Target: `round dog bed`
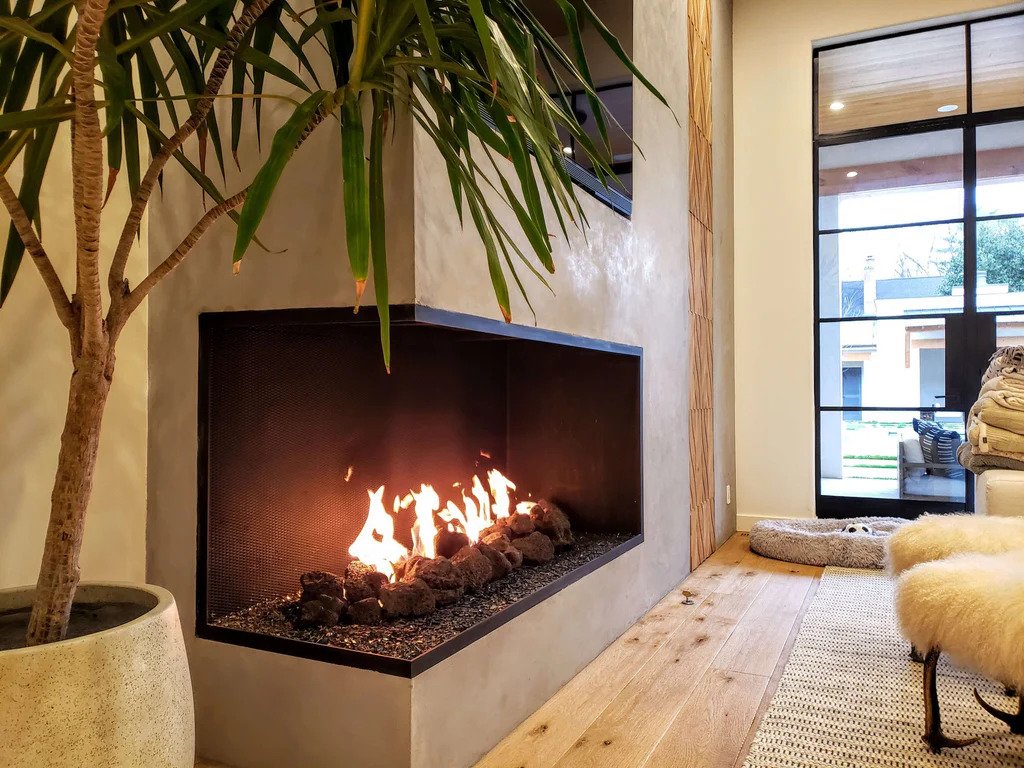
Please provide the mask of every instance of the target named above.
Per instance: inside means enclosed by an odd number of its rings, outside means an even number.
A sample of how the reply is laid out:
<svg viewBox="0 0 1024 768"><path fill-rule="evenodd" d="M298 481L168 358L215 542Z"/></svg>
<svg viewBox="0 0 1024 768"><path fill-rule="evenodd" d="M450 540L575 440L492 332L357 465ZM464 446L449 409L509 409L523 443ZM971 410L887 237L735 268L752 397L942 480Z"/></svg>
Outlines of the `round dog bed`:
<svg viewBox="0 0 1024 768"><path fill-rule="evenodd" d="M832 566L882 569L885 562L885 544L889 534L908 521L896 518L853 518L840 520L822 519L766 520L758 522L751 529L749 542L752 551L763 556L784 561L819 566ZM845 533L845 526L858 523L869 526L872 533Z"/></svg>

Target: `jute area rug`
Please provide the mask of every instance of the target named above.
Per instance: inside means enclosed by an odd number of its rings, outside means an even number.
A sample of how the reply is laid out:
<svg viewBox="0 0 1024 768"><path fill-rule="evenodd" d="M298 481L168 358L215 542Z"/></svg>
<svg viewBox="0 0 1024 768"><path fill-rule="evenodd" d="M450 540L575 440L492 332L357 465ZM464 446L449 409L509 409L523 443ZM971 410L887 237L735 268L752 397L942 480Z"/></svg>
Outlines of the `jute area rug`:
<svg viewBox="0 0 1024 768"><path fill-rule="evenodd" d="M959 750L945 750L942 755L932 755L920 739L923 728L922 666L909 660L907 643L900 635L893 605L894 581L880 572L827 567L813 602L808 610L778 688L757 733L744 767L758 768L1024 768L1024 737L1011 735L1007 727L984 713L974 700L972 690L976 686L991 703L1011 711L1011 700L1003 695L1003 688L943 661L939 668L939 690L945 732L952 737L984 736L978 744Z"/></svg>

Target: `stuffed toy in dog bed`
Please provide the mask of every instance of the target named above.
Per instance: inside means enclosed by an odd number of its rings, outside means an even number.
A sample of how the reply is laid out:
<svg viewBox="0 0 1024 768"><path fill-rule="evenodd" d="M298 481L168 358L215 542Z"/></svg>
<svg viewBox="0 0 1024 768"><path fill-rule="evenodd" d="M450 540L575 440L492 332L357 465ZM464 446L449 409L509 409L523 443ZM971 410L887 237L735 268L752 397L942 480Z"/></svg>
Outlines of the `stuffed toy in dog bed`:
<svg viewBox="0 0 1024 768"><path fill-rule="evenodd" d="M886 555L885 544L888 536L907 521L896 518L854 518L842 520L817 519L767 520L757 522L750 531L750 547L755 553L774 559L817 566L831 566L883 569Z"/></svg>

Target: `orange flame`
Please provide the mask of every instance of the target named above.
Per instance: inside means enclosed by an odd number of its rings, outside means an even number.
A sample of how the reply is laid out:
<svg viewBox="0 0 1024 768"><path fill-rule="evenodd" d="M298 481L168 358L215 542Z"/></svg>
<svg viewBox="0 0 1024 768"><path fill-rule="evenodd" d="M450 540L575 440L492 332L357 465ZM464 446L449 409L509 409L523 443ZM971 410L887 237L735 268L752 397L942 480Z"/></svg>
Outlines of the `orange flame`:
<svg viewBox="0 0 1024 768"><path fill-rule="evenodd" d="M394 521L382 504L384 485L375 491L367 491L370 500L366 523L360 533L349 549L349 554L366 564L370 565L393 581L395 575L393 564L409 556L409 552L401 543L394 539Z"/></svg>
<svg viewBox="0 0 1024 768"><path fill-rule="evenodd" d="M448 530L465 532L472 544L479 541L483 530L494 524L496 520L509 517L511 508L510 491L516 491L516 485L496 469L487 472L488 491L478 476L474 476L468 494L459 482L452 487L461 489L461 506L455 501L448 499L442 507L441 498L430 484L421 484L419 491L411 491L403 497L395 497L393 507L396 517L400 510L414 507L415 518L410 531L413 547L411 552L394 538L394 517L386 511L383 502L384 487L367 491L370 501L365 524L358 537L349 549L349 554L388 576L391 581L395 580L395 565L412 554L430 558L436 557L435 538L439 528L435 516L439 518ZM529 512L534 502L520 502L516 507L516 512Z"/></svg>

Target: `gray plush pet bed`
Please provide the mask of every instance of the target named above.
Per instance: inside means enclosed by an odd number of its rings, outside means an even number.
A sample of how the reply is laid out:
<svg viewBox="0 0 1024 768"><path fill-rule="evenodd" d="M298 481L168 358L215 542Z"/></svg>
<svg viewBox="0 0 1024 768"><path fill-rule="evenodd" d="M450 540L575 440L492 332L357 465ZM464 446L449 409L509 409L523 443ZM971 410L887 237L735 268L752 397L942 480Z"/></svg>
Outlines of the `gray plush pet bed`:
<svg viewBox="0 0 1024 768"><path fill-rule="evenodd" d="M889 534L908 521L896 518L853 518L840 520L817 519L783 520L768 520L757 522L750 531L750 548L757 554L774 559L817 566L832 566L882 569L885 564L885 544ZM846 533L843 528L852 523L863 523L871 528L872 533Z"/></svg>

